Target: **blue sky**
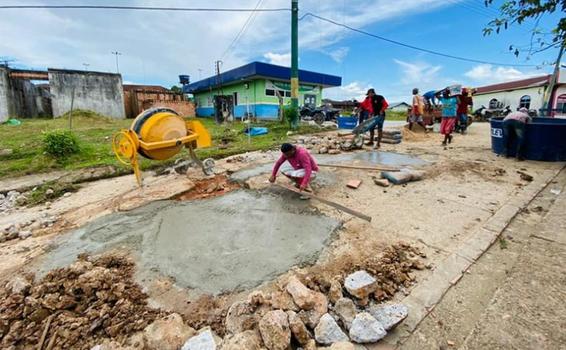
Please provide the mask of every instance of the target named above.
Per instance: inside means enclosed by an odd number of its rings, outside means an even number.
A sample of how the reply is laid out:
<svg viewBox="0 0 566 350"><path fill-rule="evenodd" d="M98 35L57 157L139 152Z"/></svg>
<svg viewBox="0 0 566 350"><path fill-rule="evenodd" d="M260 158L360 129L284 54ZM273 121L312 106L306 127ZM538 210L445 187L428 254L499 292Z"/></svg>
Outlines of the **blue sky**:
<svg viewBox="0 0 566 350"><path fill-rule="evenodd" d="M327 90L325 96L338 99L360 97L368 87L373 87L390 101L408 100L413 86L425 91L455 83L476 86L548 73L552 67L514 67L510 64L538 64L555 61L557 50L548 50L525 61L526 54L517 58L508 51L509 45L527 45L530 41L529 30L535 26L534 20L499 34L486 37L482 36L482 29L497 12L496 8L484 9L482 0L300 0L300 13L311 12L384 37L444 53L480 60L509 63L509 66L492 66L449 59L397 46L308 17L300 22L300 68L343 76L343 87ZM223 59L223 71L254 60L287 65L290 58L290 13L256 13L239 40L227 51L235 36L249 17L250 13L195 13L56 10L4 10L0 28L0 57L14 58L18 67L84 69L83 62L93 71L116 71L115 62L110 51L120 51L120 70L126 82L164 85L168 87L176 83L178 74L190 74L193 81L213 74L213 61ZM201 7L230 7L253 8L258 4L263 8L289 7L291 0L242 0L190 1L178 0L52 1L0 0L0 4L104 4ZM547 33L563 13L541 18L538 27Z"/></svg>

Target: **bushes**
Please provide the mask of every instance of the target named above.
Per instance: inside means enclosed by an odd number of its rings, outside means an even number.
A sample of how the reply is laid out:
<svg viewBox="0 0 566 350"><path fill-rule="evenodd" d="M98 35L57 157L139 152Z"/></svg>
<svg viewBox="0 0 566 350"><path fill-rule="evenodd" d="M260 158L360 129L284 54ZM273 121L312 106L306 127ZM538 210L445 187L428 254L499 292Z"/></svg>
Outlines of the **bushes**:
<svg viewBox="0 0 566 350"><path fill-rule="evenodd" d="M283 110L284 119L288 122L291 129L296 129L298 128L299 116L299 112L297 108L290 106L286 106Z"/></svg>
<svg viewBox="0 0 566 350"><path fill-rule="evenodd" d="M74 134L70 131L62 130L53 131L44 133L43 139L44 151L48 154L58 159L59 160L63 160L69 156L75 154L79 153L80 149L79 147L78 140Z"/></svg>

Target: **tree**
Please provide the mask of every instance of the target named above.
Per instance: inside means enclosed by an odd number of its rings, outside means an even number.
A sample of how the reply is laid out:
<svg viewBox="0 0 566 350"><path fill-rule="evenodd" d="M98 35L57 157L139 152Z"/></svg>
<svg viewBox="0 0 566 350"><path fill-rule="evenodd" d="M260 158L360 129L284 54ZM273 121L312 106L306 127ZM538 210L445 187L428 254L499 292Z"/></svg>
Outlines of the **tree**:
<svg viewBox="0 0 566 350"><path fill-rule="evenodd" d="M501 13L499 17L489 22L487 26L483 31L484 35L491 35L493 32L498 33L503 29L507 29L514 24L521 24L529 19L535 19L536 23L531 35L530 44L523 47L519 46L511 45L509 49L517 56L522 52L528 52L527 57L528 58L536 53L563 46L566 41L566 17L562 16L550 33L544 33L537 27L540 20L544 15L552 14L558 10L563 13L566 12L566 0L509 0L503 2L499 9ZM484 0L485 7L494 6L493 0Z"/></svg>
<svg viewBox="0 0 566 350"><path fill-rule="evenodd" d="M179 93L178 94L182 93L182 89L178 86L177 85L173 85L170 90L175 93Z"/></svg>

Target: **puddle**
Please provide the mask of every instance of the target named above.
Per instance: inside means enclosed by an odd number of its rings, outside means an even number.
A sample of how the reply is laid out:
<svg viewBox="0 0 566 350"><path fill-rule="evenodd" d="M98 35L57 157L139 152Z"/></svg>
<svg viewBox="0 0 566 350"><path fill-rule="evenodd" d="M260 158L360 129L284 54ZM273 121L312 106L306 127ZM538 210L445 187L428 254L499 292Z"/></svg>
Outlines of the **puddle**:
<svg viewBox="0 0 566 350"><path fill-rule="evenodd" d="M98 253L115 248L125 248L130 250L138 262L139 278L145 278L157 275L173 277L179 286L193 288L198 291L216 294L220 292L254 287L287 271L293 266L313 262L339 224L337 220L314 213L307 203L296 198L242 190L236 190L223 196L186 202L164 201L150 204L127 213L115 213L99 219L60 238L53 249L47 254L40 267L40 272L44 273L54 268L61 267L73 262L77 254L85 252Z"/></svg>
<svg viewBox="0 0 566 350"><path fill-rule="evenodd" d="M376 164L391 166L404 167L408 166L417 167L424 166L431 163L416 156L399 153L378 151L372 152L361 152L343 153L336 155L313 155L318 163L325 164L344 164L344 163L370 166ZM253 177L271 172L274 162L258 165L237 171L230 176L230 180L241 183ZM284 163L281 169L285 167L289 167L288 163ZM322 170L320 175L324 173Z"/></svg>

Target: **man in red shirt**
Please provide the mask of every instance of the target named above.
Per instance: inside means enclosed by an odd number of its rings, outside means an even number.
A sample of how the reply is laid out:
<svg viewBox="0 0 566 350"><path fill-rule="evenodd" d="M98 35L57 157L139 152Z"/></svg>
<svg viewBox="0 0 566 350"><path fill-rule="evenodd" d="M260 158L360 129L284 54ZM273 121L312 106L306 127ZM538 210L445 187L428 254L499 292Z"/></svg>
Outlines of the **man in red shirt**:
<svg viewBox="0 0 566 350"><path fill-rule="evenodd" d="M458 123L459 123L458 127L461 134L464 134L467 128L468 124L468 107L473 105L472 97L470 96L469 92L466 88L462 88L462 95L457 96L457 111Z"/></svg>
<svg viewBox="0 0 566 350"><path fill-rule="evenodd" d="M273 168L272 174L269 180L271 183L275 182L279 170L282 164L286 161L290 163L294 170L285 170L281 173L294 181L296 187L303 191L311 192L312 190L309 188L310 180L316 177L316 173L319 169L314 159L306 149L287 143L283 143L281 147L282 154L275 164Z"/></svg>

